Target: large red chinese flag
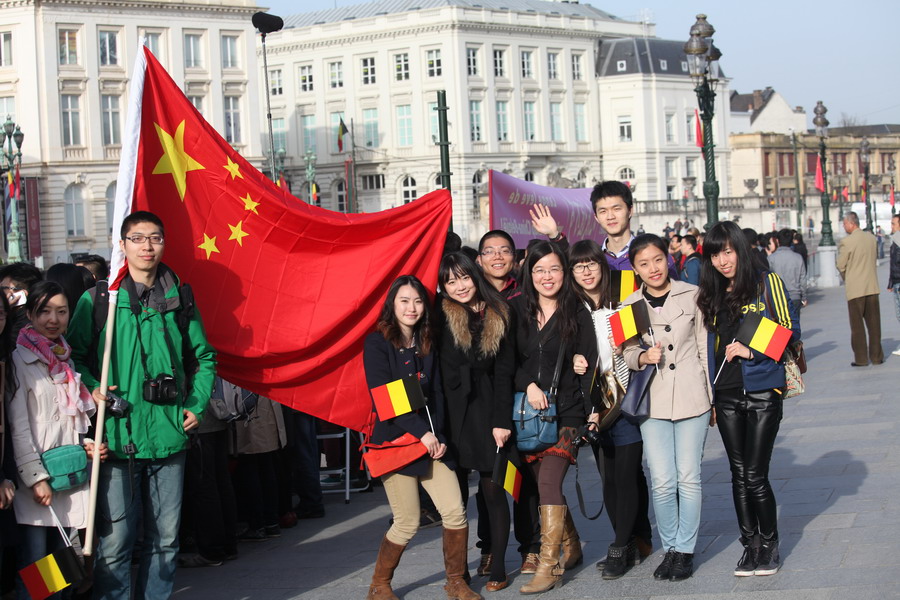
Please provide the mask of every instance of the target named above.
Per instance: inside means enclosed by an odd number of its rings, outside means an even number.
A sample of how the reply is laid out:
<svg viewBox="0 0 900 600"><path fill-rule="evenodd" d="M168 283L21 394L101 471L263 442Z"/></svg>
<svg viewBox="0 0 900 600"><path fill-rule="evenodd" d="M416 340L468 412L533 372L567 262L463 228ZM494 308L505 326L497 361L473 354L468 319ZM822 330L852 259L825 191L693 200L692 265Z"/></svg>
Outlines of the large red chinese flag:
<svg viewBox="0 0 900 600"><path fill-rule="evenodd" d="M218 350L219 372L226 380L333 423L362 429L371 411L371 401L365 381L361 354L365 335L372 331L389 286L401 274L416 274L428 289L436 289L437 269L451 215L451 197L442 189L401 207L373 214L342 214L308 205L274 184L242 157L198 113L151 53L144 47L136 62L123 156L120 166L115 220L120 223L128 212L147 209L159 215L165 224L165 262L192 286L210 341ZM118 273L123 261L120 254L113 257L113 273Z"/></svg>

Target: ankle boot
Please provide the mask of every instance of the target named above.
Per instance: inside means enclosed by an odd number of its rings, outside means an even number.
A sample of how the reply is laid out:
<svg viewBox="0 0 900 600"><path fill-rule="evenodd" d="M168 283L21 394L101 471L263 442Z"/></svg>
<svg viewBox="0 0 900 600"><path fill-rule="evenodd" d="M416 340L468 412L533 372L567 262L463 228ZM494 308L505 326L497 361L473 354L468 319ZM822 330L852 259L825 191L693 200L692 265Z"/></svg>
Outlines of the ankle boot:
<svg viewBox="0 0 900 600"><path fill-rule="evenodd" d="M583 554L579 536L570 512L567 509L566 514L561 546L562 552L560 563L564 570L568 570L580 565L583 561Z"/></svg>
<svg viewBox="0 0 900 600"><path fill-rule="evenodd" d="M449 600L483 600L482 596L471 590L463 577L467 572L467 554L468 526L461 529L443 529L443 550L447 581L444 587Z"/></svg>
<svg viewBox="0 0 900 600"><path fill-rule="evenodd" d="M740 540L744 549L741 557L734 571L734 576L742 577L753 576L758 562L758 553L759 549L755 546L755 541L753 536L749 537L742 536Z"/></svg>
<svg viewBox="0 0 900 600"><path fill-rule="evenodd" d="M533 578L519 590L521 594L533 594L546 592L561 584L563 570L559 563L560 552L567 509L566 505L549 505L540 507L541 533L541 547L538 568Z"/></svg>
<svg viewBox="0 0 900 600"><path fill-rule="evenodd" d="M405 549L406 545L399 545L389 541L385 535L382 541L379 551L372 579L366 600L399 600L392 590L391 583L394 572Z"/></svg>
<svg viewBox="0 0 900 600"><path fill-rule="evenodd" d="M771 540L762 539L761 542L758 555L758 563L753 573L758 576L776 574L780 568L780 559L778 539L775 538Z"/></svg>
<svg viewBox="0 0 900 600"><path fill-rule="evenodd" d="M602 574L603 580L613 580L621 577L628 571L627 556L630 545L619 547L612 545L608 547L607 559Z"/></svg>
<svg viewBox="0 0 900 600"><path fill-rule="evenodd" d="M682 581L691 577L693 573L693 553L687 553L675 552L675 556L669 578L670 581Z"/></svg>

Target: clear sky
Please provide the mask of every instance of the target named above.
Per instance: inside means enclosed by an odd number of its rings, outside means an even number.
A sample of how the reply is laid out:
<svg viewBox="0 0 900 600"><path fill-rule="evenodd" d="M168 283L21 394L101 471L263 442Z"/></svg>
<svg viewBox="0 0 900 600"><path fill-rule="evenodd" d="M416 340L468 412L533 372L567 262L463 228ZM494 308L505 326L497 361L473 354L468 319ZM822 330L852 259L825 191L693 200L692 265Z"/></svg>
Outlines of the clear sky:
<svg viewBox="0 0 900 600"><path fill-rule="evenodd" d="M770 86L782 94L790 105L805 107L810 123L816 100L822 100L829 110L828 116L832 126L840 125L842 113L867 124L900 123L900 37L895 33L900 20L900 3L893 0L855 0L850 2L830 0L758 0L749 3L682 0L591 0L590 4L621 18L640 20L643 11L656 25L656 36L668 39L686 40L697 13L707 13L709 22L716 28L715 42L723 54L721 68L732 79L731 88L743 93ZM293 0L256 0L260 5L271 7L270 12L281 16L361 3L356 0L307 0L301 4Z"/></svg>

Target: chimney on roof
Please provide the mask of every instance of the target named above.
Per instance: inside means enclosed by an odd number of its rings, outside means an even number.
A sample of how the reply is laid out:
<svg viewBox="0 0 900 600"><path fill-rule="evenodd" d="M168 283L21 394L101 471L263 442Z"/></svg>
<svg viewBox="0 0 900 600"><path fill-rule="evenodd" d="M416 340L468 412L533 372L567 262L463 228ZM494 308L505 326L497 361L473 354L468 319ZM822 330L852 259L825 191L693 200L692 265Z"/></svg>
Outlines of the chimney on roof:
<svg viewBox="0 0 900 600"><path fill-rule="evenodd" d="M762 107L763 103L763 94L762 90L753 90L753 110L757 110Z"/></svg>

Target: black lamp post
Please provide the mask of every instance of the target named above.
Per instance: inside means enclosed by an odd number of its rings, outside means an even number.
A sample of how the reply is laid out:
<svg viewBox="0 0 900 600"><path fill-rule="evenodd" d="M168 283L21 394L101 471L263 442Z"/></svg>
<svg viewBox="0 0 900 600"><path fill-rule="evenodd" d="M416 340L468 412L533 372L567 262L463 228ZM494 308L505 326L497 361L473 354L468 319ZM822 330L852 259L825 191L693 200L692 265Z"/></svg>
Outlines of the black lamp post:
<svg viewBox="0 0 900 600"><path fill-rule="evenodd" d="M863 187L865 198L865 210L866 224L865 231L873 232L872 213L869 184L870 166L870 143L865 136L860 144L860 155L863 165Z"/></svg>
<svg viewBox="0 0 900 600"><path fill-rule="evenodd" d="M820 143L819 148L819 153L823 178L823 189L821 195L821 203L823 211L822 234L819 246L834 246L835 242L833 236L832 224L830 218L830 200L827 192L826 149L827 128L830 122L824 117L827 112L827 108L823 105L822 101L818 101L814 111L815 116L813 120Z"/></svg>
<svg viewBox="0 0 900 600"><path fill-rule="evenodd" d="M890 176L891 204L891 208L892 218L896 214L894 192L896 165L892 154L889 158L889 166L888 171Z"/></svg>
<svg viewBox="0 0 900 600"><path fill-rule="evenodd" d="M705 162L706 175L703 187L706 202L707 222L704 227L708 231L718 220L718 207L719 187L715 172L714 150L712 124L714 113L715 89L719 80L719 70L718 61L722 54L714 45L712 39L715 29L708 23L704 14L699 14L695 23L690 30L690 38L684 47L688 62L690 75L695 85L703 128L703 151Z"/></svg>
<svg viewBox="0 0 900 600"><path fill-rule="evenodd" d="M21 148L24 139L24 135L19 125L13 122L9 114L0 134L0 149L6 164L6 169L12 175L17 165L21 168L21 161L22 157ZM9 262L18 262L22 260L18 222L17 194L11 194L10 203L10 212L12 216L10 231L8 238L8 256Z"/></svg>

